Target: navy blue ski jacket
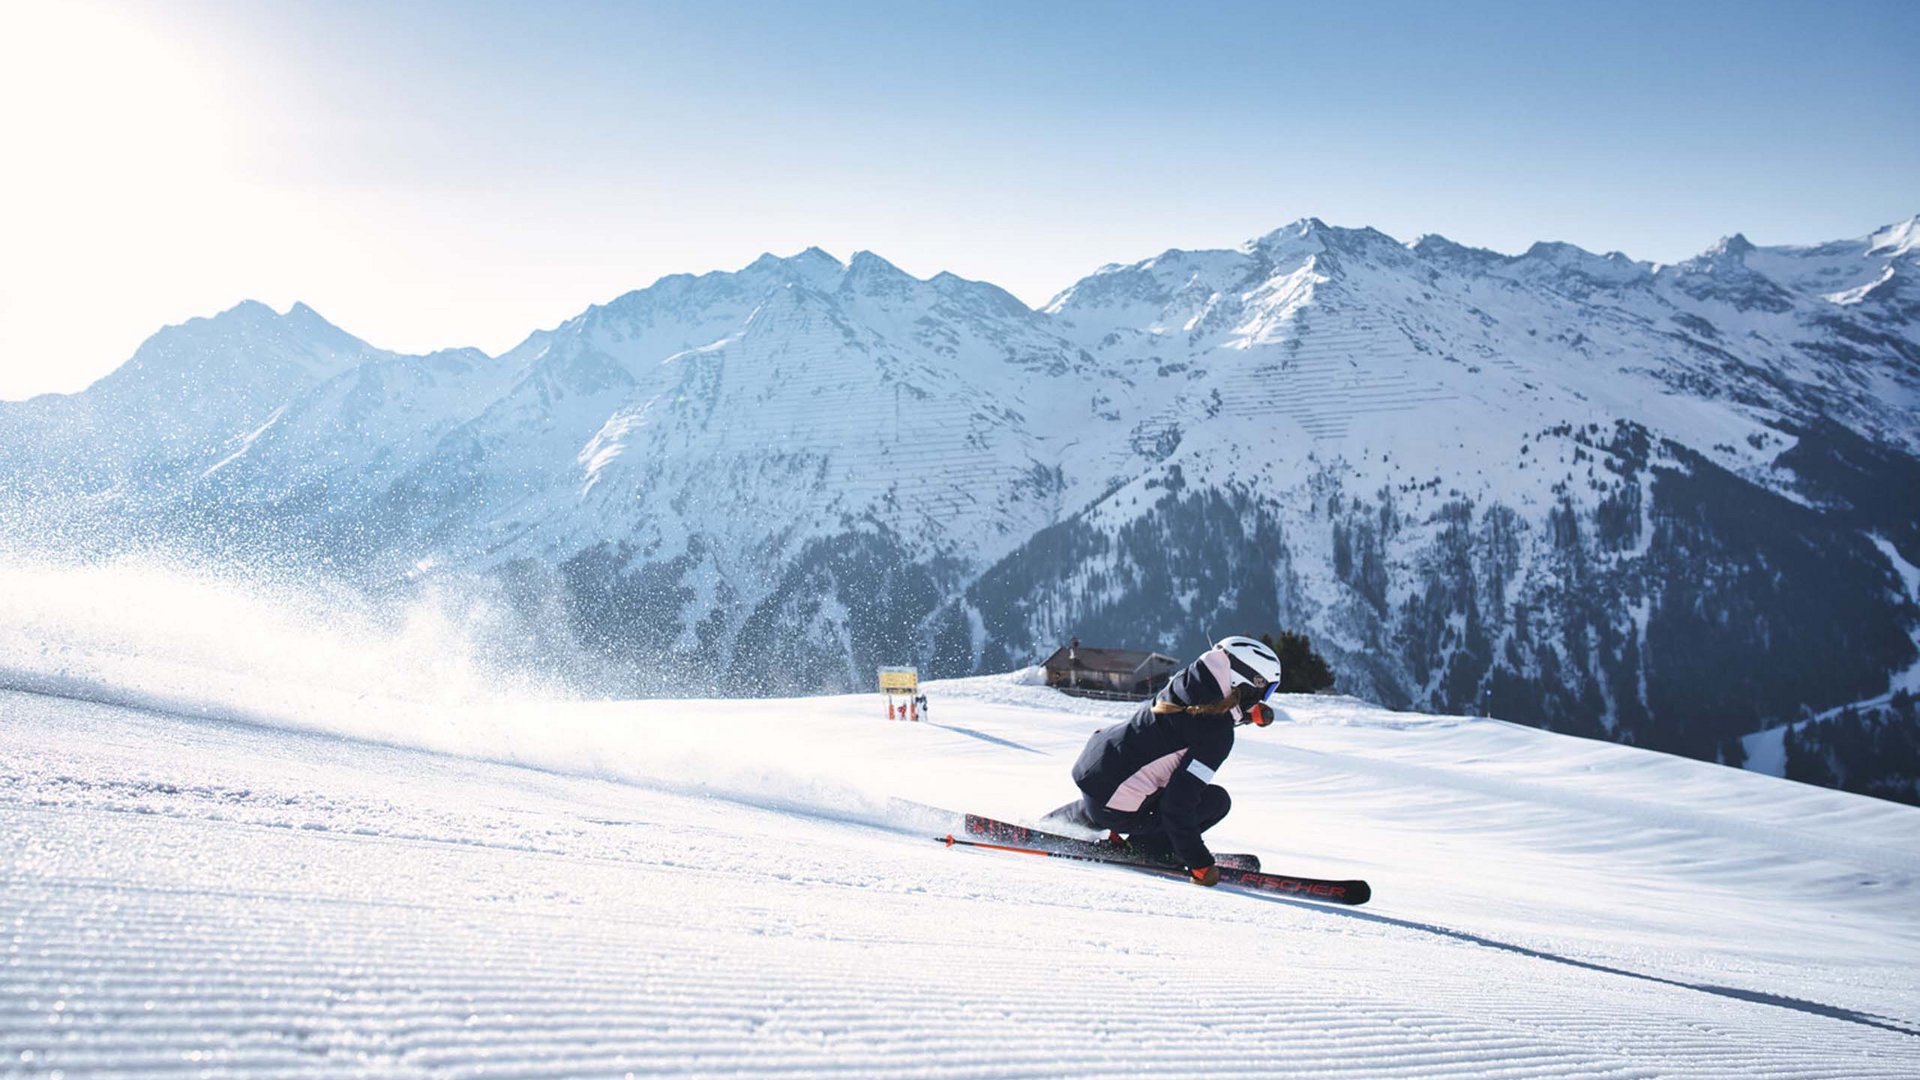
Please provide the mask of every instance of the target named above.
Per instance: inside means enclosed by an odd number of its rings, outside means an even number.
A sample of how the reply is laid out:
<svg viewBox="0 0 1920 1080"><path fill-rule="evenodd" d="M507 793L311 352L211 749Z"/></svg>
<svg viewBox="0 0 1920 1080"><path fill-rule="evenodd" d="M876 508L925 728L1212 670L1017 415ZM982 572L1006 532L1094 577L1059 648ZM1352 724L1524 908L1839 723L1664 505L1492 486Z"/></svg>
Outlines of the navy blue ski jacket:
<svg viewBox="0 0 1920 1080"><path fill-rule="evenodd" d="M1189 868L1211 866L1214 859L1202 839L1197 816L1202 793L1232 750L1235 725L1242 715L1230 692L1230 666L1226 654L1216 648L1178 672L1155 699L1142 704L1129 721L1094 733L1073 768L1073 778L1091 805L1120 814L1133 814L1150 805L1156 810L1175 853Z"/></svg>

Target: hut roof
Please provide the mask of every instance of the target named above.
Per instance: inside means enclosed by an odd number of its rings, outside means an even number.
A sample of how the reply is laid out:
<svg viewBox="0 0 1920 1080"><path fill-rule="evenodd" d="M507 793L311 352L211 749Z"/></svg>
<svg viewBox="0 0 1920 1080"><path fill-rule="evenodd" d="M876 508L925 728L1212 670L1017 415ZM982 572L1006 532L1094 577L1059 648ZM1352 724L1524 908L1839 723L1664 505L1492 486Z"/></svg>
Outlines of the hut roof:
<svg viewBox="0 0 1920 1080"><path fill-rule="evenodd" d="M1084 671L1131 675L1139 672L1157 660L1168 666L1178 666L1178 661L1171 657L1148 651L1100 648L1081 646L1074 648L1064 646L1058 649L1045 660L1044 666L1050 669L1065 670L1079 669Z"/></svg>

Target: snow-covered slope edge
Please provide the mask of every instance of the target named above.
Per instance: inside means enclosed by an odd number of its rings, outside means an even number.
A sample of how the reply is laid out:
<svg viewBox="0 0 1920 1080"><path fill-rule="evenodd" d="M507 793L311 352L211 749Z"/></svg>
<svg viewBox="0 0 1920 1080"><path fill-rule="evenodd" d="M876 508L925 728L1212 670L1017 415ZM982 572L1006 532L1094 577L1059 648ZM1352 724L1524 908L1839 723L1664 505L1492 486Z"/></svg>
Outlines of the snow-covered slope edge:
<svg viewBox="0 0 1920 1080"><path fill-rule="evenodd" d="M889 797L1029 817L1065 797L1066 771L1086 732L1121 708L1071 701L1016 676L933 684L933 723L887 723L874 697L520 704L514 744L486 717L375 731L343 714L347 741L258 716L243 725L0 690L9 751L0 760L0 922L11 931L0 987L0 1076L605 1074L1114 1075L1207 1065L1216 1071L1352 1076L1607 1075L1904 1076L1920 1067L1920 991L1910 979L1919 939L1920 811L1767 778L1490 721L1400 715L1339 698L1297 703L1298 723L1245 733L1221 777L1236 799L1217 841L1303 872L1362 873L1376 884L1375 903L1357 912L1206 890L1105 869L944 849L924 819L888 816Z"/></svg>

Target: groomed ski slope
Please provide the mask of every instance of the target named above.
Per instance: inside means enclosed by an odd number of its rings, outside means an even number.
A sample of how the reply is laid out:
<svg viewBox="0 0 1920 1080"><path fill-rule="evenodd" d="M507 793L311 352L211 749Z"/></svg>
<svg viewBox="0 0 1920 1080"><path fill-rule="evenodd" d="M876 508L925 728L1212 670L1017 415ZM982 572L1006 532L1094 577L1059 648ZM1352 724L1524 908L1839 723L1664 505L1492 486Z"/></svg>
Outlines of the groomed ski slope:
<svg viewBox="0 0 1920 1080"><path fill-rule="evenodd" d="M1747 773L1490 721L1399 715L1340 698L1298 701L1292 723L1247 730L1219 777L1236 799L1215 846L1262 853L1270 869L1371 880L1376 898L1361 910L1206 889L1124 870L938 846L948 821L892 799L1029 820L1070 796L1067 767L1090 730L1126 712L1033 686L1034 673L930 685L932 723L888 723L877 695L780 701L660 701L480 707L373 725L350 702L285 718L177 690L167 699L102 682L12 674L0 716L0 1077L796 1075L965 1077L1105 1075L1915 1077L1920 1064L1920 811Z"/></svg>

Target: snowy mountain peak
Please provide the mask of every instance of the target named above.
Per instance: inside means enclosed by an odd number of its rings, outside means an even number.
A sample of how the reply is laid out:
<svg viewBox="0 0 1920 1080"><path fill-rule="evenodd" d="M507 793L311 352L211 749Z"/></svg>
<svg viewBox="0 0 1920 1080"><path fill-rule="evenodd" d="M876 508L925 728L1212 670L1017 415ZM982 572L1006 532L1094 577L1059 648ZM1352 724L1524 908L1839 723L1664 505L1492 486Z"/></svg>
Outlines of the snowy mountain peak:
<svg viewBox="0 0 1920 1080"><path fill-rule="evenodd" d="M1424 234L1408 246L1408 250L1421 259L1441 265L1462 273L1477 274L1485 272L1507 261L1507 257L1491 250L1464 245L1438 234Z"/></svg>
<svg viewBox="0 0 1920 1080"><path fill-rule="evenodd" d="M1792 294L1750 261L1750 256L1760 257L1766 254L1737 232L1719 241L1705 252L1676 266L1659 268L1658 275L1695 300L1723 303L1743 311L1762 311L1780 314L1792 310L1795 301Z"/></svg>
<svg viewBox="0 0 1920 1080"><path fill-rule="evenodd" d="M36 428L29 440L54 455L83 462L72 475L83 489L108 490L143 470L176 468L180 462L210 463L229 454L235 442L264 424L290 402L368 362L392 356L337 328L302 303L281 314L260 301L246 300L211 317L198 317L162 329L144 341L131 359L80 394L49 396L25 414Z"/></svg>
<svg viewBox="0 0 1920 1080"><path fill-rule="evenodd" d="M269 305L257 300L246 299L211 317L197 317L189 319L186 325L192 325L209 322L246 320L251 321L275 320L278 316Z"/></svg>
<svg viewBox="0 0 1920 1080"><path fill-rule="evenodd" d="M1243 243L1238 251L1277 267L1295 268L1335 246L1334 229L1317 218L1307 217Z"/></svg>
<svg viewBox="0 0 1920 1080"><path fill-rule="evenodd" d="M1562 241L1538 241L1531 245L1519 258L1572 266L1581 264L1600 257L1576 245Z"/></svg>
<svg viewBox="0 0 1920 1080"><path fill-rule="evenodd" d="M986 313L1022 318L1031 316L1034 312L1014 295L991 283L969 279L942 270L926 283L939 294L976 307Z"/></svg>
<svg viewBox="0 0 1920 1080"><path fill-rule="evenodd" d="M1252 251L1272 245L1322 237L1333 229L1318 217L1307 216L1296 220L1253 239L1242 246L1242 250Z"/></svg>
<svg viewBox="0 0 1920 1080"><path fill-rule="evenodd" d="M864 249L854 253L847 265L848 270L875 273L905 274L888 260L874 252Z"/></svg>
<svg viewBox="0 0 1920 1080"><path fill-rule="evenodd" d="M1617 252L1600 255L1570 243L1555 241L1534 243L1525 253L1508 261L1507 265L1523 276L1544 276L1579 281L1584 288L1621 286L1643 279L1651 273L1651 267Z"/></svg>
<svg viewBox="0 0 1920 1080"><path fill-rule="evenodd" d="M1867 238L1869 256L1894 257L1909 254L1920 248L1920 214L1903 221L1876 231Z"/></svg>
<svg viewBox="0 0 1920 1080"><path fill-rule="evenodd" d="M1477 257L1484 256L1501 257L1497 252L1461 244L1437 233L1426 233L1421 235L1408 245L1409 249L1417 253L1441 256L1451 256L1464 255Z"/></svg>
<svg viewBox="0 0 1920 1080"><path fill-rule="evenodd" d="M1272 261L1266 277L1281 292L1292 292L1295 286L1284 281L1310 266L1313 275L1330 280L1344 279L1350 272L1365 275L1381 271L1394 276L1411 271L1420 265L1420 258L1408 245L1372 227L1352 228L1325 225L1316 219L1308 219L1304 228L1291 230L1292 239L1270 235L1262 241L1258 254Z"/></svg>
<svg viewBox="0 0 1920 1080"><path fill-rule="evenodd" d="M836 286L848 268L835 257L817 246L812 246L797 254L785 258L766 253L736 275L745 278L771 276L782 283L829 291Z"/></svg>
<svg viewBox="0 0 1920 1080"><path fill-rule="evenodd" d="M782 261L787 266L796 272L809 275L832 275L845 272L846 266L839 259L817 246L810 246L801 252Z"/></svg>
<svg viewBox="0 0 1920 1080"><path fill-rule="evenodd" d="M129 364L102 382L128 371L197 368L214 361L240 369L270 371L278 365L293 364L303 374L321 379L330 377L378 350L327 321L305 303L296 303L284 316L260 301L246 300L214 316L193 318L182 324L166 327L144 342Z"/></svg>
<svg viewBox="0 0 1920 1080"><path fill-rule="evenodd" d="M254 334L269 332L285 323L288 327L311 328L318 326L330 330L337 330L305 305L296 303L284 316L259 300L245 299L211 316L193 316L181 323L165 326L149 337L142 347L168 341L201 340L211 341L237 334Z"/></svg>
<svg viewBox="0 0 1920 1080"><path fill-rule="evenodd" d="M1755 250L1755 246L1740 233L1735 233L1720 240L1704 254L1704 257L1720 259L1743 259Z"/></svg>
<svg viewBox="0 0 1920 1080"><path fill-rule="evenodd" d="M1277 264L1283 265L1317 253L1333 252L1359 256L1371 256L1390 263L1403 262L1407 250L1397 241L1372 227L1352 228L1332 226L1315 217L1307 217L1250 241L1239 249L1247 253L1267 257Z"/></svg>
<svg viewBox="0 0 1920 1080"><path fill-rule="evenodd" d="M910 295L915 286L921 284L919 280L906 273L884 258L870 251L862 250L852 255L840 284L841 291L861 295L885 295L903 296Z"/></svg>

